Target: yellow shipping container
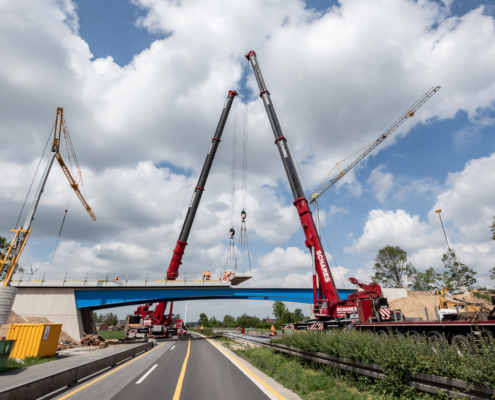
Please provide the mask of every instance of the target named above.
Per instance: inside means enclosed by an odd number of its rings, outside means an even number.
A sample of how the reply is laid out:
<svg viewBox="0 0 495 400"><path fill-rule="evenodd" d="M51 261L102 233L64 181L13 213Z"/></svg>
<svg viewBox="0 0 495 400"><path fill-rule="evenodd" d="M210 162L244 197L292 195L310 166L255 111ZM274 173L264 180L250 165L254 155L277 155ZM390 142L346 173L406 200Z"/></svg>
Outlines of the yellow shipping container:
<svg viewBox="0 0 495 400"><path fill-rule="evenodd" d="M56 354L57 346L61 330L62 324L43 324L11 324L8 331L7 340L16 340L15 346L11 352L9 357L23 359L27 357L38 357L53 356Z"/></svg>

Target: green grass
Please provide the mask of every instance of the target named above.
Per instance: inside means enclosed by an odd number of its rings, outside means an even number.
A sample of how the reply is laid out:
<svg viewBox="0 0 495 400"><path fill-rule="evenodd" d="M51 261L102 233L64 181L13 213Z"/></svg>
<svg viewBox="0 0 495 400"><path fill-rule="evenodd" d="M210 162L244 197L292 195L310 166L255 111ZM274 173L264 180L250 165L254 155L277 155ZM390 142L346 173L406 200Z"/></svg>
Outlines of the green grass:
<svg viewBox="0 0 495 400"><path fill-rule="evenodd" d="M97 333L101 335L103 338L108 339L125 339L126 335L126 331L98 331Z"/></svg>
<svg viewBox="0 0 495 400"><path fill-rule="evenodd" d="M389 399L394 397L374 393L368 390L373 383L372 379L347 373L331 367L324 366L264 348L253 348L255 349L237 350L233 351L257 368L306 400L355 400L366 399L370 400Z"/></svg>
<svg viewBox="0 0 495 400"><path fill-rule="evenodd" d="M23 360L25 364L20 364L11 359L8 360L4 369L2 372L6 372L9 371L23 368L52 361L57 359L56 357L48 356L46 357L27 357Z"/></svg>

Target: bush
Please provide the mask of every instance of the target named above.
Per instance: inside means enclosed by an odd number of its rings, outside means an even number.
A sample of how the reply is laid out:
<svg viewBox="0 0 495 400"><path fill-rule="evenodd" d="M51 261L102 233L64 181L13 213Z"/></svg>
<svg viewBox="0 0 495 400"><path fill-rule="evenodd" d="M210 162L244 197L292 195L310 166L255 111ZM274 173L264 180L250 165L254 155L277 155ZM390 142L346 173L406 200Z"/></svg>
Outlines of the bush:
<svg viewBox="0 0 495 400"><path fill-rule="evenodd" d="M473 296L479 299L482 299L490 303L491 303L491 296L490 296L487 294L482 293L478 292L472 292Z"/></svg>
<svg viewBox="0 0 495 400"><path fill-rule="evenodd" d="M478 349L472 353L460 355L456 346L444 342L433 348L426 338L416 339L408 336L398 336L377 335L367 332L348 332L338 330L325 332L303 331L287 336L273 342L297 348L306 351L323 353L372 364L383 366L391 379L382 381L378 385L384 394L402 395L412 390L406 384L409 374L418 372L458 379L481 385L495 386L495 376L493 372L495 365L495 343L493 337L482 337L477 341Z"/></svg>
<svg viewBox="0 0 495 400"><path fill-rule="evenodd" d="M347 400L378 399L378 397L373 396L369 393L363 393L363 391L370 388L363 385L364 381L371 379L364 377L355 377L348 373L329 367L294 357L279 353L263 348L255 348L246 350L237 350L235 353L247 360L253 365L286 387L299 395L304 399L311 400Z"/></svg>

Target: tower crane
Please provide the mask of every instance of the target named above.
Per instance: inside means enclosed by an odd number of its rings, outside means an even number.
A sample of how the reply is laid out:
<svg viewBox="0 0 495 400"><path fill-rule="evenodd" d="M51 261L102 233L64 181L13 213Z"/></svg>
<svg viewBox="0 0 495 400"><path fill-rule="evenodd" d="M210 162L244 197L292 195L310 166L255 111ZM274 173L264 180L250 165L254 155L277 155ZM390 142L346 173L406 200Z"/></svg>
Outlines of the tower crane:
<svg viewBox="0 0 495 400"><path fill-rule="evenodd" d="M50 155L36 192L34 198L33 202L23 225L17 229L10 230L16 234L2 260L0 258L0 271L7 269L5 278L3 284L4 287L9 286L16 266L32 230L32 224L34 216L55 158L59 163L72 188L93 220L97 219L95 214L89 206L79 189L79 185L82 181L81 171L77 160L63 114L63 108L58 107L57 110L54 131L54 136ZM62 137L62 133L66 140L67 146L71 150L78 172L79 183L73 178L60 153L60 148Z"/></svg>
<svg viewBox="0 0 495 400"><path fill-rule="evenodd" d="M413 116L417 110L431 98L434 94L440 90L441 86L435 86L431 88L418 100L403 114L375 141L370 145L366 149L361 155L346 168L340 171L339 163L336 164L339 169L339 175L326 183L322 182L315 192L310 198L308 202L311 204L317 200L322 194L335 184L368 155L388 137L409 118Z"/></svg>

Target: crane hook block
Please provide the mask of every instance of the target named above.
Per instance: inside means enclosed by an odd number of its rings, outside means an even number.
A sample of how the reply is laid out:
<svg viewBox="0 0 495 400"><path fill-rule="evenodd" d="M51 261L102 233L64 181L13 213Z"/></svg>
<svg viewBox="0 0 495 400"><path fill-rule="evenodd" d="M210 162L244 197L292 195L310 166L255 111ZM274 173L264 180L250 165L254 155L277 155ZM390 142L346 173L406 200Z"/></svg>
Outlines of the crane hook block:
<svg viewBox="0 0 495 400"><path fill-rule="evenodd" d="M439 209L434 212L439 213L443 210Z"/></svg>
<svg viewBox="0 0 495 400"><path fill-rule="evenodd" d="M243 210L241 213L241 217L243 221L244 221L247 215L245 211Z"/></svg>
<svg viewBox="0 0 495 400"><path fill-rule="evenodd" d="M234 228L231 228L230 233L230 239L234 239L235 232Z"/></svg>

